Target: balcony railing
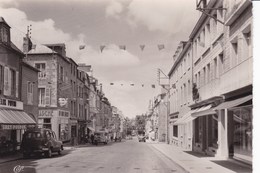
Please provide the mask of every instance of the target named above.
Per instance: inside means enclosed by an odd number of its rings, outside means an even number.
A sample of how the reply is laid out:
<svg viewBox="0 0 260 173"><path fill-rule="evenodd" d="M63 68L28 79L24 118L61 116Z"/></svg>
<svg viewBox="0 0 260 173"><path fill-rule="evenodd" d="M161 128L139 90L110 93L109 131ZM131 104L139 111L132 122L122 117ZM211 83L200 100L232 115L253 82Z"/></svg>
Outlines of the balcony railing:
<svg viewBox="0 0 260 173"><path fill-rule="evenodd" d="M42 71L38 73L38 79L46 79L46 71Z"/></svg>

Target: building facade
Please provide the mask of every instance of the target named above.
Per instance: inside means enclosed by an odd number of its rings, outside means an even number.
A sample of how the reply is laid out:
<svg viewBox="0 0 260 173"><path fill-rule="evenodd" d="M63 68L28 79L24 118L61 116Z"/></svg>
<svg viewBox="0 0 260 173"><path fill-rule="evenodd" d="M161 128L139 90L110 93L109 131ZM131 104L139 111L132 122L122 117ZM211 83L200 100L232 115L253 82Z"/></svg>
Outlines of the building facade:
<svg viewBox="0 0 260 173"><path fill-rule="evenodd" d="M22 101L22 93L21 95L22 87L22 66L24 55L11 41L10 27L4 19L5 18L0 17L0 80L0 149L0 154L11 152L19 149L19 144L22 139L22 135L27 128L33 127L37 124L34 118L37 118L37 114L33 115L32 117L24 111L24 104Z"/></svg>
<svg viewBox="0 0 260 173"><path fill-rule="evenodd" d="M189 105L193 103L192 96L192 47L191 42L187 42L180 42L180 43L173 57L174 63L168 75L170 83L170 87L168 95L170 102L170 110L168 126L169 126L169 139L171 144L187 149L192 150L192 140L193 128L191 119L187 119L189 115L190 111Z"/></svg>

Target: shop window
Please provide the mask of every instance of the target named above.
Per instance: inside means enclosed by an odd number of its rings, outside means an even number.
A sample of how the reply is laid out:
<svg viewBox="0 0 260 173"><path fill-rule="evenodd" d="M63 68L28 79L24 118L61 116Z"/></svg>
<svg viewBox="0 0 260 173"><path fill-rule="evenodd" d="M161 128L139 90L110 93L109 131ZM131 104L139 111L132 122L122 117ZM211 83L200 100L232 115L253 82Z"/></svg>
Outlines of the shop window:
<svg viewBox="0 0 260 173"><path fill-rule="evenodd" d="M234 138L233 136L234 144L234 155L240 157L252 157L252 112L252 106L248 106L239 108L233 110L234 133Z"/></svg>

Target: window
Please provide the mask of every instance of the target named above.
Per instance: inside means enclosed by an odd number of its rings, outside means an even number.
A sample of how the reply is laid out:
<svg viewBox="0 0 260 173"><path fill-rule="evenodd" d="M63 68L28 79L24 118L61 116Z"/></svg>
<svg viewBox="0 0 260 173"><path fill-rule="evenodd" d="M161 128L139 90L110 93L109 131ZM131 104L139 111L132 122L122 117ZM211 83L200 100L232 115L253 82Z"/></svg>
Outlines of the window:
<svg viewBox="0 0 260 173"><path fill-rule="evenodd" d="M244 44L242 52L243 50L243 57L242 55L243 60L248 59L246 58L252 57L252 41L250 27L249 25L243 32L243 42Z"/></svg>
<svg viewBox="0 0 260 173"><path fill-rule="evenodd" d="M187 88L185 83L183 86L184 92L183 90L184 94L184 104L186 104L187 100Z"/></svg>
<svg viewBox="0 0 260 173"><path fill-rule="evenodd" d="M178 137L178 126L177 125L173 125L173 135L174 137Z"/></svg>
<svg viewBox="0 0 260 173"><path fill-rule="evenodd" d="M202 81L203 79L202 84L203 85L207 84L206 83L206 75L207 77L206 71L206 67L204 67L203 70L203 78Z"/></svg>
<svg viewBox="0 0 260 173"><path fill-rule="evenodd" d="M198 73L198 87L202 86L201 85L201 76L199 71Z"/></svg>
<svg viewBox="0 0 260 173"><path fill-rule="evenodd" d="M1 35L0 36L1 40L0 41L5 43L9 43L9 32L8 28L4 27L3 27L1 28L0 29Z"/></svg>
<svg viewBox="0 0 260 173"><path fill-rule="evenodd" d="M33 83L28 81L27 84L27 104L28 104L32 105L33 103Z"/></svg>
<svg viewBox="0 0 260 173"><path fill-rule="evenodd" d="M210 66L210 62L207 66L207 83L209 83L211 79L210 78L211 75L209 74L211 74L210 69L211 71Z"/></svg>
<svg viewBox="0 0 260 173"><path fill-rule="evenodd" d="M224 59L223 54L219 54L219 74L223 74L224 72Z"/></svg>
<svg viewBox="0 0 260 173"><path fill-rule="evenodd" d="M233 66L237 65L238 61L238 43L236 39L235 41L231 42L231 52L232 64Z"/></svg>
<svg viewBox="0 0 260 173"><path fill-rule="evenodd" d="M217 58L215 58L214 61L214 70L213 68L214 72L213 76L214 74L214 78L215 80L218 76L217 71L218 68L217 64L218 66L217 62Z"/></svg>
<svg viewBox="0 0 260 173"><path fill-rule="evenodd" d="M44 106L45 104L45 88L39 88L39 93L38 91L39 95L39 106Z"/></svg>
<svg viewBox="0 0 260 173"><path fill-rule="evenodd" d="M63 81L64 81L64 73L63 68L64 67L60 66L60 80Z"/></svg>
<svg viewBox="0 0 260 173"><path fill-rule="evenodd" d="M45 69L46 71L46 67L45 63L35 63L35 67L40 71L38 74L38 78L41 79L45 79L46 77L46 73Z"/></svg>
<svg viewBox="0 0 260 173"><path fill-rule="evenodd" d="M187 91L188 97L191 93L191 89L192 91L191 84L190 80L188 80L188 81L188 93Z"/></svg>

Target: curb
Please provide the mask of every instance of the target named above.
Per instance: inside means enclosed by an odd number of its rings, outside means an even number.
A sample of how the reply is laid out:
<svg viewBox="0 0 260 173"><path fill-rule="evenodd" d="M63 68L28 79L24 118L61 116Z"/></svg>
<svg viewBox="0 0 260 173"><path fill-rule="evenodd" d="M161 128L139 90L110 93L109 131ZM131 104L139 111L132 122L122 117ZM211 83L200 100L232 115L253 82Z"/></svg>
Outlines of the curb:
<svg viewBox="0 0 260 173"><path fill-rule="evenodd" d="M16 157L18 158L9 159L11 160L0 161L0 164L3 164L9 162L16 161L22 159L22 157Z"/></svg>

